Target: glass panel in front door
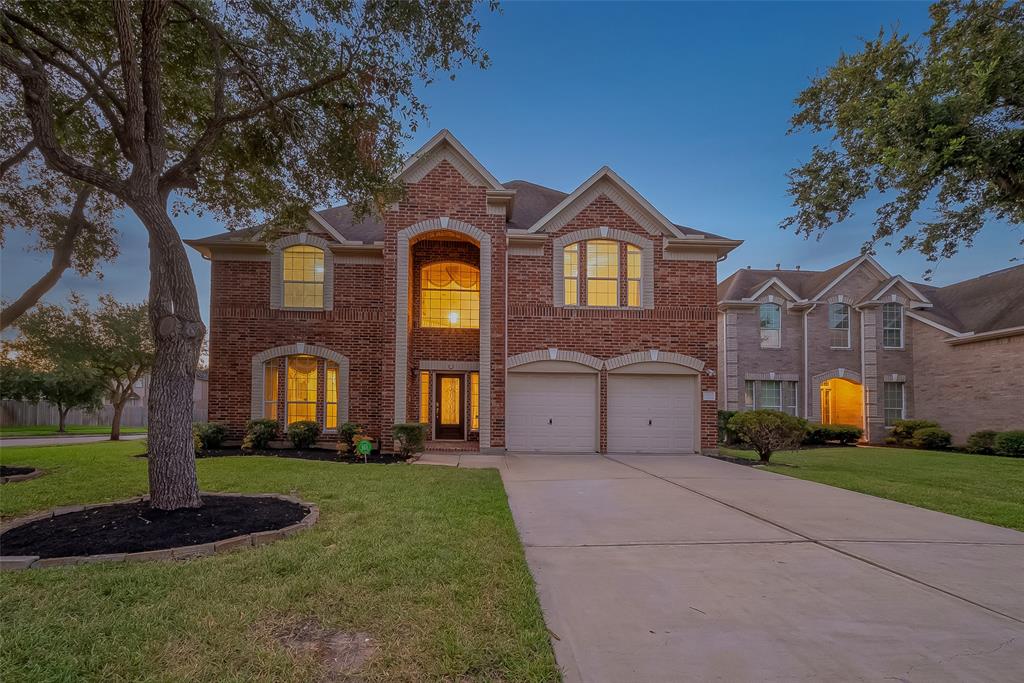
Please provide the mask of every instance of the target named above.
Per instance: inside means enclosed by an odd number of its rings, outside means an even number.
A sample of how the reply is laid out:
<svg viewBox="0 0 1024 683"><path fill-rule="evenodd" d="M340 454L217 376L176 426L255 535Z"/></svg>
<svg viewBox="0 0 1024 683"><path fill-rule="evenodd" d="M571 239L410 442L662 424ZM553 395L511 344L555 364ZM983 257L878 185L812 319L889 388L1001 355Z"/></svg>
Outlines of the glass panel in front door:
<svg viewBox="0 0 1024 683"><path fill-rule="evenodd" d="M461 411L460 407L461 401L461 378L457 377L442 377L440 385L440 423L443 425L461 425Z"/></svg>

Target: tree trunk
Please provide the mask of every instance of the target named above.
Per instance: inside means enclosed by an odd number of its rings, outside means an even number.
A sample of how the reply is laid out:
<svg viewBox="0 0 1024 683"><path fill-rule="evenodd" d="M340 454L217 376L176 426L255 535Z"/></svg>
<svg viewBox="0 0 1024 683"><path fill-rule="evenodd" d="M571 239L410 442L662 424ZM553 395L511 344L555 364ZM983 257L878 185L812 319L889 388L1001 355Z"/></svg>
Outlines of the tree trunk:
<svg viewBox="0 0 1024 683"><path fill-rule="evenodd" d="M119 396L113 406L113 414L111 426L110 441L118 441L120 438L120 431L122 415L124 406L127 401L127 397Z"/></svg>
<svg viewBox="0 0 1024 683"><path fill-rule="evenodd" d="M192 432L193 385L205 330L199 311L198 298L191 269L180 238L166 211L166 197L161 200L151 199L132 202L131 207L148 229L150 240L150 275L149 312L155 344L155 355L149 390L148 413L148 465L151 507L166 510L201 507L202 503L197 482Z"/></svg>
<svg viewBox="0 0 1024 683"><path fill-rule="evenodd" d="M66 417L70 409L66 407L60 406L58 404L59 422L58 429L58 433L63 433L67 430L65 429L66 423Z"/></svg>

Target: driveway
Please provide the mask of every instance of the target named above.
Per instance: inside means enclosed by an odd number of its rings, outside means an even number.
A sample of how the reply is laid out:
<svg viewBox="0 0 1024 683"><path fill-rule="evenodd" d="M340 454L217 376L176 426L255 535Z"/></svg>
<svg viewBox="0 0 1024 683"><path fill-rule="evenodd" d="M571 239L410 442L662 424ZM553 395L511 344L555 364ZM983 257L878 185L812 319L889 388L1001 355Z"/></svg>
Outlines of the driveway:
<svg viewBox="0 0 1024 683"><path fill-rule="evenodd" d="M660 681L1024 681L1024 534L865 495L698 456L568 456L510 455L500 458L480 456L461 465L499 464L515 520L526 548L556 652L567 681L651 682Z"/></svg>

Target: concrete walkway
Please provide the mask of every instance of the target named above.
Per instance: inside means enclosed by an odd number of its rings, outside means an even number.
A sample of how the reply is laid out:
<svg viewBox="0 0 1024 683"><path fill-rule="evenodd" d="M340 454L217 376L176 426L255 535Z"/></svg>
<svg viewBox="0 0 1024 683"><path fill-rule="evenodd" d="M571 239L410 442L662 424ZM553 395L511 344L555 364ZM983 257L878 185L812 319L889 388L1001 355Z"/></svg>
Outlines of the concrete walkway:
<svg viewBox="0 0 1024 683"><path fill-rule="evenodd" d="M567 681L651 682L662 681L1024 681L1024 534L907 505L698 456L479 456L446 464L499 467L538 588L558 660Z"/></svg>
<svg viewBox="0 0 1024 683"><path fill-rule="evenodd" d="M19 446L46 446L84 444L105 441L109 441L109 435L70 435L59 437L16 437L0 439L0 448ZM146 438L147 434L122 434L120 438L123 441L137 440Z"/></svg>

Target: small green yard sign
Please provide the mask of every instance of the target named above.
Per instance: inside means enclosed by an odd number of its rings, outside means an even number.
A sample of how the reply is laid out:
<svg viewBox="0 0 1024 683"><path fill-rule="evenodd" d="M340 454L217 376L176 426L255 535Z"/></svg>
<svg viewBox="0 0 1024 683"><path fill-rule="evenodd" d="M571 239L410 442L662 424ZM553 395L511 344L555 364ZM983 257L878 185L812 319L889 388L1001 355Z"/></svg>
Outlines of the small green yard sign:
<svg viewBox="0 0 1024 683"><path fill-rule="evenodd" d="M372 443L368 440L364 439L359 442L357 446L358 453L365 456L369 455L372 451Z"/></svg>

